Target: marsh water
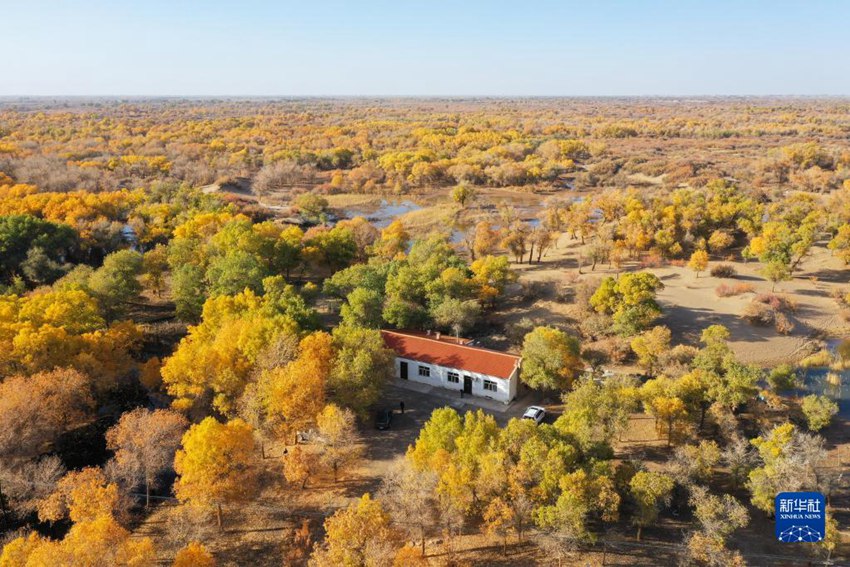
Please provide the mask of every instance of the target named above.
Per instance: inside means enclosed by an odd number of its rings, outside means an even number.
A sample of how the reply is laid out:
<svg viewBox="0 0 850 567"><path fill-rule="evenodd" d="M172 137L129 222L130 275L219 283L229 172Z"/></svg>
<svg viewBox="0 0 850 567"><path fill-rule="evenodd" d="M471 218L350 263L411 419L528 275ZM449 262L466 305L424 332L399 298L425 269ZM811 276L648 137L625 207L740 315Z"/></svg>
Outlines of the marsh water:
<svg viewBox="0 0 850 567"><path fill-rule="evenodd" d="M815 367L801 370L802 386L800 393L804 395L813 393L826 396L836 401L839 406L839 415L850 418L850 367L842 370L834 370L827 367ZM827 343L827 348L834 353L841 340L832 340Z"/></svg>

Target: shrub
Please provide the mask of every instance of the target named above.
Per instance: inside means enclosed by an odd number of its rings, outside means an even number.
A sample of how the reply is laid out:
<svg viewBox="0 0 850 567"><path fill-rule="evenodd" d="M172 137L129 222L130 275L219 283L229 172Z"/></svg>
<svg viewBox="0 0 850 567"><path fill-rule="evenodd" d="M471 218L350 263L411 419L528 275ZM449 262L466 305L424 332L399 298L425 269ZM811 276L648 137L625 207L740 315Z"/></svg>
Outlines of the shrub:
<svg viewBox="0 0 850 567"><path fill-rule="evenodd" d="M574 299L574 303L583 309L594 313L595 311L590 304L590 298L592 297L599 286L601 279L596 278L582 280L575 285Z"/></svg>
<svg viewBox="0 0 850 567"><path fill-rule="evenodd" d="M659 252L655 251L651 251L645 256L643 258L640 263L641 269L646 269L659 268L664 265L665 262L664 259Z"/></svg>
<svg viewBox="0 0 850 567"><path fill-rule="evenodd" d="M837 345L835 350L840 359L844 362L850 362L850 339L844 339Z"/></svg>
<svg viewBox="0 0 850 567"><path fill-rule="evenodd" d="M787 311L793 313L796 309L796 304L792 301L785 297L771 293L764 293L756 295L740 316L746 319L752 324L762 326L774 325L778 333L789 334L796 327L786 314Z"/></svg>
<svg viewBox="0 0 850 567"><path fill-rule="evenodd" d="M753 300L754 302L758 302L769 306L772 310L779 311L786 310L791 312L795 312L797 306L795 302L787 297L771 293L760 293Z"/></svg>
<svg viewBox="0 0 850 567"><path fill-rule="evenodd" d="M583 336L593 339L606 336L613 333L613 320L609 315L598 313L594 313L582 319L579 323L579 329Z"/></svg>
<svg viewBox="0 0 850 567"><path fill-rule="evenodd" d="M767 380L773 390L779 392L787 391L792 389L795 387L797 380L797 375L795 370L790 364L783 364L773 368L768 376Z"/></svg>
<svg viewBox="0 0 850 567"><path fill-rule="evenodd" d="M677 378L689 372L693 360L700 350L694 346L686 345L677 345L661 356L659 364L661 370L660 374L672 378Z"/></svg>
<svg viewBox="0 0 850 567"><path fill-rule="evenodd" d="M775 311L769 306L753 300L745 309L741 316L746 319L752 324L760 326L771 326L775 321Z"/></svg>
<svg viewBox="0 0 850 567"><path fill-rule="evenodd" d="M823 349L806 357L800 362L800 366L805 368L822 367L829 366L832 362L832 355L828 350Z"/></svg>
<svg viewBox="0 0 850 567"><path fill-rule="evenodd" d="M517 323L506 326L505 333L511 344L519 346L522 345L525 335L532 331L536 325L535 321L528 317L523 317Z"/></svg>
<svg viewBox="0 0 850 567"><path fill-rule="evenodd" d="M734 278L737 274L737 272L733 265L727 264L717 264L711 268L710 273L711 277L724 278Z"/></svg>
<svg viewBox="0 0 850 567"><path fill-rule="evenodd" d="M774 325L777 332L781 334L786 335L791 333L795 327L794 323L783 313L780 311L774 311Z"/></svg>
<svg viewBox="0 0 850 567"><path fill-rule="evenodd" d="M521 287L521 298L525 301L533 301L541 298L544 294L546 285L544 282L536 281L531 281L529 282L524 282Z"/></svg>
<svg viewBox="0 0 850 567"><path fill-rule="evenodd" d="M752 284L746 283L737 283L732 285L726 284L720 284L716 287L715 292L718 297L728 297L740 295L753 292L754 288Z"/></svg>
<svg viewBox="0 0 850 567"><path fill-rule="evenodd" d="M818 431L829 425L834 415L838 412L838 408L837 404L826 396L820 396L812 394L802 399L801 408L806 419L808 427L812 431Z"/></svg>
<svg viewBox="0 0 850 567"><path fill-rule="evenodd" d="M631 354L630 342L626 339L619 337L608 337L593 344L593 348L604 353L612 363L617 364L625 362Z"/></svg>

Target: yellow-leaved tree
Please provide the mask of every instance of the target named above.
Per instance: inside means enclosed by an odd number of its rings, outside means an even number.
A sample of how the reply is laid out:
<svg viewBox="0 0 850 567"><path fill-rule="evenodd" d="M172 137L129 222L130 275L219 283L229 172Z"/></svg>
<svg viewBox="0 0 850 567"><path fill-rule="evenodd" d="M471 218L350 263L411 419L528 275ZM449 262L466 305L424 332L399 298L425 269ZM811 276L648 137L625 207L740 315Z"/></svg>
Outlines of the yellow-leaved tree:
<svg viewBox="0 0 850 567"><path fill-rule="evenodd" d="M249 500L257 493L257 472L255 467L256 451L252 427L240 419L234 419L224 424L209 416L198 424L192 426L183 436L182 447L176 454L174 464L178 476L174 486L177 498L182 502L216 506L218 527L222 529L222 507L227 503Z"/></svg>
<svg viewBox="0 0 850 567"><path fill-rule="evenodd" d="M311 556L310 564L316 567L353 567L372 564L388 564L392 562L396 547L400 547L399 534L390 526L390 518L379 501L373 499L365 493L361 498L344 509L339 510L325 521L326 538L323 546L317 549Z"/></svg>
<svg viewBox="0 0 850 567"><path fill-rule="evenodd" d="M298 357L284 366L273 368L265 372L261 380L261 396L269 424L274 432L281 437L287 437L305 429L315 422L316 416L324 408L325 398L325 386L332 368L334 354L333 339L328 333L318 332L307 336L300 341Z"/></svg>
<svg viewBox="0 0 850 567"><path fill-rule="evenodd" d="M118 508L119 503L118 486L109 482L101 469L93 467L89 467L81 470L67 473L57 484L56 490L50 495L38 503L38 514L41 521L52 522L61 520L68 517L75 523L93 520L101 516L112 516Z"/></svg>
<svg viewBox="0 0 850 567"><path fill-rule="evenodd" d="M156 557L154 545L150 538L131 537L130 532L119 524L113 515L119 508L118 486L108 482L102 470L97 468L87 468L80 471L68 473L58 484L55 493L38 503L39 518L43 521L52 521L69 517L74 523L63 540L53 540L34 534L12 540L4 547L0 556L0 564L4 567L65 567L115 565L131 567L143 567L155 563Z"/></svg>
<svg viewBox="0 0 850 567"><path fill-rule="evenodd" d="M210 552L201 544L197 542L191 542L176 553L172 567L215 567L216 561Z"/></svg>
<svg viewBox="0 0 850 567"><path fill-rule="evenodd" d="M203 323L189 328L189 335L182 340L173 355L165 360L162 369L163 382L170 394L175 397L174 407L184 410L208 404L226 415L232 415L258 358L266 348L283 335L298 333L298 325L292 318L277 311L270 299L248 291L233 296L219 296L208 299L203 306Z"/></svg>
<svg viewBox="0 0 850 567"><path fill-rule="evenodd" d="M156 552L151 538L135 538L112 517L108 515L101 515L92 519L75 523L68 532L63 540L55 541L33 534L13 540L6 545L0 555L0 564L4 567L67 567L113 565L132 567L144 567L156 563Z"/></svg>
<svg viewBox="0 0 850 567"><path fill-rule="evenodd" d="M700 273L704 271L708 266L709 258L708 253L704 250L695 250L691 256L688 263L688 267L695 272L697 279Z"/></svg>

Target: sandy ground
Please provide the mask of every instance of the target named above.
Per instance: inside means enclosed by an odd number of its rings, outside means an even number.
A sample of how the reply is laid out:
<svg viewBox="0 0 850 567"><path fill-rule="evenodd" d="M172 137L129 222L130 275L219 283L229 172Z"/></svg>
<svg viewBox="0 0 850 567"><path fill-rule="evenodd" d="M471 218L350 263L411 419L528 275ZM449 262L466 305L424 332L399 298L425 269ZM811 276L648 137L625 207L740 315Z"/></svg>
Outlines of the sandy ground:
<svg viewBox="0 0 850 567"><path fill-rule="evenodd" d="M779 334L776 329L754 326L739 316L757 293L770 293L772 285L759 274L759 266L756 262L722 261L733 265L739 274L733 279L713 278L705 271L698 277L690 269L671 265L645 269L659 276L665 286L657 296L665 314L657 322L671 328L674 343L698 344L700 331L712 324L722 324L730 330L732 347L742 361L767 366L797 361L821 346L823 338L840 338L850 334L850 324L841 317L839 307L832 295L834 289L850 292L846 269L824 246L816 246L802 263L792 280L777 284L775 293L788 297L796 304L796 311L790 315L795 327L789 335ZM583 248L578 241L562 234L557 245L546 253L541 263L512 265L520 275L519 283L537 282L542 288L540 298L520 307L500 310L498 319L501 324L508 325L528 316L542 324L570 327L575 321L571 319L572 305L557 298L557 289L566 285L569 273L577 270L579 256ZM744 282L753 285L754 292L720 299L714 292L720 283L732 284ZM578 281L601 278L617 272L607 265L599 265L593 272L588 265L584 267ZM633 263L624 265L623 271L638 271L640 267ZM710 266L722 262L717 259L712 259Z"/></svg>

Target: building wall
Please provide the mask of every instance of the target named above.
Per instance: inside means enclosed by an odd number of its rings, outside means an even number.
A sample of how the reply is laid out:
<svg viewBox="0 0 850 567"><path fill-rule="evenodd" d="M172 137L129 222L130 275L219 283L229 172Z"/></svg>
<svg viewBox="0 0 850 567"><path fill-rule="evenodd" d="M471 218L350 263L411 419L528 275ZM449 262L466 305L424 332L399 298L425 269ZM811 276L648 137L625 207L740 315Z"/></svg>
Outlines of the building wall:
<svg viewBox="0 0 850 567"><path fill-rule="evenodd" d="M405 360L408 364L408 380L427 384L433 386L458 391L463 389L465 375L473 377L471 395L488 398L507 403L516 397L518 373L518 369L515 369L509 380L482 374L420 362L396 356L395 363L395 378L401 378L400 363ZM484 390L484 379L496 383L496 391ZM459 376L459 383L452 383L448 381L448 372L456 372ZM420 366L427 367L431 373L429 377L420 376L418 370Z"/></svg>

